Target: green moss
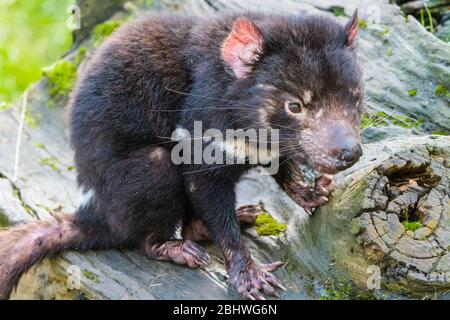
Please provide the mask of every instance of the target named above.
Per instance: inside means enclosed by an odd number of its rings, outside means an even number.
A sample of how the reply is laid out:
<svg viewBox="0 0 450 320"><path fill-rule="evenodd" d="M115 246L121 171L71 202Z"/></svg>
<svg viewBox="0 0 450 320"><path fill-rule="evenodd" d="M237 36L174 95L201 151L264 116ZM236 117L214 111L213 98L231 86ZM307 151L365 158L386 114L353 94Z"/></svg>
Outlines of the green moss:
<svg viewBox="0 0 450 320"><path fill-rule="evenodd" d="M359 19L358 21L358 25L360 29L367 29L367 21L363 19Z"/></svg>
<svg viewBox="0 0 450 320"><path fill-rule="evenodd" d="M413 97L417 95L417 89L410 89L412 90L408 90L408 92L407 92L410 97Z"/></svg>
<svg viewBox="0 0 450 320"><path fill-rule="evenodd" d="M14 194L16 197L20 202L22 206L28 214L29 214L37 219L39 219L39 217L36 211L32 208L25 202L19 189L14 185L13 184Z"/></svg>
<svg viewBox="0 0 450 320"><path fill-rule="evenodd" d="M71 91L76 81L77 73L77 67L73 62L62 60L47 68L43 70L44 76L48 78L49 91L51 98L60 99L67 98ZM50 107L54 104L49 104Z"/></svg>
<svg viewBox="0 0 450 320"><path fill-rule="evenodd" d="M100 281L99 276L87 270L83 270L82 275L86 278L97 284L101 282Z"/></svg>
<svg viewBox="0 0 450 320"><path fill-rule="evenodd" d="M327 284L325 288L325 294L319 300L371 300L375 298L367 292L357 291L354 286L348 281L341 279L337 280L339 281L330 280Z"/></svg>
<svg viewBox="0 0 450 320"><path fill-rule="evenodd" d="M290 275L297 277L300 267L297 262L292 256L290 252L284 250L280 252L280 256L281 258L279 260L284 262L283 270L285 270L289 276Z"/></svg>
<svg viewBox="0 0 450 320"><path fill-rule="evenodd" d="M279 236L280 234L281 233L286 231L287 225L285 224L281 224L274 219L269 213L264 212L257 216L255 224L256 226L256 231L258 235L263 236Z"/></svg>
<svg viewBox="0 0 450 320"><path fill-rule="evenodd" d="M387 36L390 32L390 28L389 27L385 27L385 28L381 34L381 38L382 36L383 38Z"/></svg>
<svg viewBox="0 0 450 320"><path fill-rule="evenodd" d="M406 230L408 231L408 230L413 232L423 227L422 223L419 221L410 222L408 221L403 221L402 223Z"/></svg>
<svg viewBox="0 0 450 320"><path fill-rule="evenodd" d="M389 292L396 293L402 295L406 294L404 293L406 292L410 292L411 290L411 282L409 282L406 278L402 277L398 277L393 279L388 279L387 281L383 281L382 286Z"/></svg>
<svg viewBox="0 0 450 320"><path fill-rule="evenodd" d="M340 17L344 17L346 16L344 8L339 6L334 6L330 8L332 9L331 10L335 16Z"/></svg>
<svg viewBox="0 0 450 320"><path fill-rule="evenodd" d="M0 229L3 228L8 227L10 224L10 222L8 218L4 212L4 211L0 209Z"/></svg>
<svg viewBox="0 0 450 320"><path fill-rule="evenodd" d="M124 20L109 20L96 26L93 33L93 37L94 43L95 45L99 45L105 38L109 36L126 21Z"/></svg>
<svg viewBox="0 0 450 320"><path fill-rule="evenodd" d="M449 136L450 134L449 132L441 131L436 131L431 133L433 134L431 135L444 136Z"/></svg>
<svg viewBox="0 0 450 320"><path fill-rule="evenodd" d="M0 102L0 111L2 111L9 110L12 106L12 104L10 103L4 102Z"/></svg>
<svg viewBox="0 0 450 320"><path fill-rule="evenodd" d="M87 49L83 47L80 47L77 52L76 56L75 57L75 63L76 65L80 65L81 63L85 58L87 54Z"/></svg>
<svg viewBox="0 0 450 320"><path fill-rule="evenodd" d="M35 142L32 144L35 148L45 150L46 148L45 144L43 143Z"/></svg>
<svg viewBox="0 0 450 320"><path fill-rule="evenodd" d="M40 165L46 166L50 167L52 171L56 171L58 170L59 160L54 157L47 157L49 158L45 158L40 161L39 162Z"/></svg>
<svg viewBox="0 0 450 320"><path fill-rule="evenodd" d="M36 114L31 111L28 109L25 114L25 121L28 127L32 129L33 129L37 128L40 124L42 119L42 115L40 114Z"/></svg>
<svg viewBox="0 0 450 320"><path fill-rule="evenodd" d="M389 48L386 53L387 56L390 57L394 55L393 49L391 48Z"/></svg>
<svg viewBox="0 0 450 320"><path fill-rule="evenodd" d="M441 84L439 84L435 89L435 94L439 96L443 96L450 97L450 94L448 90Z"/></svg>
<svg viewBox="0 0 450 320"><path fill-rule="evenodd" d="M353 235L358 235L363 229L361 223L360 218L354 218L356 219L352 219L352 221L350 223L350 233Z"/></svg>
<svg viewBox="0 0 450 320"><path fill-rule="evenodd" d="M315 294L314 285L311 283L307 283L304 288L305 292L309 295L307 296L314 296Z"/></svg>

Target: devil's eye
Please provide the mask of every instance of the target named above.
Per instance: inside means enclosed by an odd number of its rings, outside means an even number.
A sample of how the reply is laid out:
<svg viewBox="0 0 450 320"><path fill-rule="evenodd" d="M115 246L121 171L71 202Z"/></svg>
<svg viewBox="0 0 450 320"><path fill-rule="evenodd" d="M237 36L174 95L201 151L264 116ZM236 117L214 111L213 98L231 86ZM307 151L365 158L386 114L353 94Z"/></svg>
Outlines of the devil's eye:
<svg viewBox="0 0 450 320"><path fill-rule="evenodd" d="M296 114L303 112L303 107L301 103L297 102L286 102L286 109L290 112Z"/></svg>

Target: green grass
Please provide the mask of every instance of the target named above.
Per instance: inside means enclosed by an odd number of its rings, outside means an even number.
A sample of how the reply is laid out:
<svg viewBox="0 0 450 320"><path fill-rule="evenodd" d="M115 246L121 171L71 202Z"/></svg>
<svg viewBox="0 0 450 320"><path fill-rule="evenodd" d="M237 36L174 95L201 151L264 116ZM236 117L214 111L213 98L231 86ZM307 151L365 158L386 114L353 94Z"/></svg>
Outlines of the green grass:
<svg viewBox="0 0 450 320"><path fill-rule="evenodd" d="M424 124L424 120L420 116L416 119L404 115L396 114L388 114L379 110L378 112L369 114L368 113L364 113L361 120L361 130L364 130L370 127L377 127L384 126L393 125L408 129L414 129L412 128L418 129Z"/></svg>
<svg viewBox="0 0 450 320"><path fill-rule="evenodd" d="M428 7L425 0L424 4L425 10L425 12L422 8L420 11L420 18L422 26L429 31L429 32L434 33L433 19L432 16L431 12ZM426 11L428 22L428 27L426 24L425 17L425 13Z"/></svg>
<svg viewBox="0 0 450 320"><path fill-rule="evenodd" d="M69 16L66 11L68 5L72 4L75 0L46 0L42 1L20 0L0 0L0 102L10 102L18 98L21 93L32 83L38 80L42 74L42 68L51 64L60 58L62 54L70 48L72 41L71 31L66 26L66 22Z"/></svg>

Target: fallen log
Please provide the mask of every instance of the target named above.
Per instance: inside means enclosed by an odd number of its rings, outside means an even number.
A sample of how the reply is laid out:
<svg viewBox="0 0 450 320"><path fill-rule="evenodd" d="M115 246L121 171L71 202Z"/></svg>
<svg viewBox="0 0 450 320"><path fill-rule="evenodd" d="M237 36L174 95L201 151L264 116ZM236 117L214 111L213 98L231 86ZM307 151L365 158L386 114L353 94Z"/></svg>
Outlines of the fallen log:
<svg viewBox="0 0 450 320"><path fill-rule="evenodd" d="M394 139L366 145L364 158L354 167L335 177L339 187L328 205L322 208L311 218L278 188L271 178L254 172L243 179L238 191L240 205L262 203L266 211L277 221L276 228L265 228L264 236L255 227L245 231L245 236L255 259L262 262L282 260L288 264L277 273L289 290L281 297L291 299L348 298L378 297L407 296L413 294L422 298L435 289L439 297L447 297L444 292L448 286L447 226L448 216L448 192L443 191L448 180L448 151L448 137L405 137L413 134L449 130L448 96L436 93L436 88L449 88L449 67L446 60L450 47L427 32L415 21L406 22L398 8L383 1L370 0L365 3L378 5L384 13L377 23L369 21L368 12L362 11L359 55L365 69L369 111L423 118L423 127L406 128L395 125L368 128L382 133L382 138ZM207 247L213 257L211 265L204 269L195 271L162 262L151 261L134 252L110 251L85 253L69 252L35 266L23 277L13 298L52 299L225 299L239 297L228 286L220 255L214 247ZM52 79L46 77L29 90L26 120L21 146L18 179L14 180L14 153L21 108L20 104L0 112L0 226L7 226L39 219L52 219L55 215L73 212L77 202L75 176L63 106L64 98L56 101L49 92ZM255 0L242 1L156 0L152 9L205 15L218 11L260 9L260 2ZM331 8L340 5L349 16L359 1L315 1L267 0L264 9L269 11L294 12L305 11L331 15ZM367 283L373 266L380 268L381 289L368 290ZM82 48L89 56L93 40L87 39L66 58L77 63ZM438 198L442 207L439 223L433 228L430 218L437 216ZM378 233L385 229L398 235L395 243ZM353 290L340 286L340 282L349 282ZM416 96L408 95L409 89L417 89ZM428 251L434 254L425 257L423 252ZM409 147L416 151L408 154Z"/></svg>
<svg viewBox="0 0 450 320"><path fill-rule="evenodd" d="M311 219L298 213L303 210L296 207L268 178L255 173L242 182L242 193L250 196L240 200L241 203L260 202L276 219L288 224L286 239L278 241L279 250L286 250L293 264L304 272L308 270L315 277L337 281L350 281L359 289L371 292L375 297L404 296L424 297L429 293L443 296L450 286L450 204L449 200L450 188L450 137L432 137L406 138L365 145L365 156L357 166L335 176L337 188L328 204L316 211Z"/></svg>
<svg viewBox="0 0 450 320"><path fill-rule="evenodd" d="M380 281L386 291L404 294L418 294L423 297L424 293L444 292L450 285L450 205L449 201L450 189L450 138L442 138L431 140L426 138L385 142L379 152L377 146L367 148L365 158L368 163L362 164L354 172L343 175L338 189L328 205L320 209L310 223L311 233L308 238L317 237L316 231L323 235L316 243L317 251L329 254L329 259L334 262L335 272L345 274L361 287L365 288L371 275L369 271L371 266L376 266L380 272ZM309 250L315 250L313 245Z"/></svg>

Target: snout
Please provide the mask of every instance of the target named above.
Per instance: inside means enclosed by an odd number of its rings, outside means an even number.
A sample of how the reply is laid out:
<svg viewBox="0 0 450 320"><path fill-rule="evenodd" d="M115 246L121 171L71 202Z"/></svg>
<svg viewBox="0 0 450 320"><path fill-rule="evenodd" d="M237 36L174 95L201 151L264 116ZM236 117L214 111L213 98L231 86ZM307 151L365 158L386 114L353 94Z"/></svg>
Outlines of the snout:
<svg viewBox="0 0 450 320"><path fill-rule="evenodd" d="M362 154L362 150L359 136L359 132L355 131L353 127L344 122L334 122L329 129L330 136L329 137L330 145L329 154L333 160L333 165L336 171L341 171L350 167L358 161Z"/></svg>
<svg viewBox="0 0 450 320"><path fill-rule="evenodd" d="M355 164L362 155L362 149L360 144L356 142L349 144L347 143L344 147L332 149L331 152L331 156L335 159L335 165L337 170L343 170L348 168Z"/></svg>
<svg viewBox="0 0 450 320"><path fill-rule="evenodd" d="M310 141L304 149L309 157L308 161L313 168L320 172L333 174L339 172L348 168L355 164L362 155L363 151L360 143L359 128L356 124L341 120L331 120L326 125L321 127L317 132L316 139Z"/></svg>
<svg viewBox="0 0 450 320"><path fill-rule="evenodd" d="M309 157L308 161L311 166L318 171L323 173L334 174L344 170L354 165L359 159L362 155L362 148L359 142L355 142L351 144L347 144L343 147L336 147L329 149L328 154L323 154L321 157L317 156L313 157Z"/></svg>

